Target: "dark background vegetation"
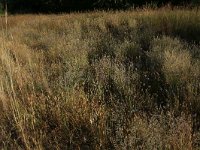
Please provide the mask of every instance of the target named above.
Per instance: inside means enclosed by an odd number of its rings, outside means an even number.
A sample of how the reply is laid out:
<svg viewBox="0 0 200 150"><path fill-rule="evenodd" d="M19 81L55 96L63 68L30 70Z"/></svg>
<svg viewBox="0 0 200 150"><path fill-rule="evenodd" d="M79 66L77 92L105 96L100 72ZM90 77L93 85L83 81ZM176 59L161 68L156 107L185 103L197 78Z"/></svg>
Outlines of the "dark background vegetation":
<svg viewBox="0 0 200 150"><path fill-rule="evenodd" d="M82 11L84 11L96 9L125 9L131 7L137 7L141 6L146 5L160 6L168 4L175 5L194 6L199 5L200 1L200 0L142 0L144 1L138 0L7 0L9 12L14 13L33 13L33 12L37 13L42 12L49 13L54 12L52 13L59 12ZM5 0L0 0L1 5L0 9L2 8L3 10L3 6L5 2Z"/></svg>

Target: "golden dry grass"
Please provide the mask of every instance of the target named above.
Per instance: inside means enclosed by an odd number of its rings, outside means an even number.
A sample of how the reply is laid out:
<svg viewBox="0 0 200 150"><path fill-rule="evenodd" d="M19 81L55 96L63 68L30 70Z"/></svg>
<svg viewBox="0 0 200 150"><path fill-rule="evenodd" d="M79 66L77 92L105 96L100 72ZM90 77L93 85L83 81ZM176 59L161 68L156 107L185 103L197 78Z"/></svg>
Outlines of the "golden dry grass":
<svg viewBox="0 0 200 150"><path fill-rule="evenodd" d="M147 9L134 11L98 12L78 14L42 15L24 15L8 16L8 31L5 30L4 18L0 18L0 121L0 149L7 149L136 149L199 149L200 143L199 121L200 99L200 48L199 44L200 38L200 12L195 10L171 10L166 8L158 10L151 10Z"/></svg>

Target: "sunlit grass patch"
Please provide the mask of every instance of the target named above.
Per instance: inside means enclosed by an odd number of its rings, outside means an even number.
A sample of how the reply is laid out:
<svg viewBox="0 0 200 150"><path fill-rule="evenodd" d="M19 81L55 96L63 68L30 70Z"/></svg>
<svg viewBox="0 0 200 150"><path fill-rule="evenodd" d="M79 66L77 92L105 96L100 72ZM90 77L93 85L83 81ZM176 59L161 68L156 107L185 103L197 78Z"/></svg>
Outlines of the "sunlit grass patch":
<svg viewBox="0 0 200 150"><path fill-rule="evenodd" d="M5 31L5 21L0 17L0 128L0 148L7 149L134 149L199 149L200 103L200 48L199 44L200 14L197 10L171 10L166 8L158 10L147 9L134 11L119 11L63 14L57 15L24 15L8 16L8 31Z"/></svg>

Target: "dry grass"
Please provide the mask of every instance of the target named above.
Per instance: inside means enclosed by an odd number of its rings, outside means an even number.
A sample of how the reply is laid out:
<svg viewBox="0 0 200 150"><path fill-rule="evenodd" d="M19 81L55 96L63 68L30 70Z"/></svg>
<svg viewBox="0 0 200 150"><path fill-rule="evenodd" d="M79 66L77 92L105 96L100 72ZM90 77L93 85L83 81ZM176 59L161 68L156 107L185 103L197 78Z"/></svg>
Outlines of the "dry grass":
<svg viewBox="0 0 200 150"><path fill-rule="evenodd" d="M8 16L8 30L6 34L4 20L0 17L0 121L0 149L108 149L200 149L200 119L200 112L200 51L200 12L195 10L173 10L166 9L111 12L98 12L78 14L42 15L24 15Z"/></svg>

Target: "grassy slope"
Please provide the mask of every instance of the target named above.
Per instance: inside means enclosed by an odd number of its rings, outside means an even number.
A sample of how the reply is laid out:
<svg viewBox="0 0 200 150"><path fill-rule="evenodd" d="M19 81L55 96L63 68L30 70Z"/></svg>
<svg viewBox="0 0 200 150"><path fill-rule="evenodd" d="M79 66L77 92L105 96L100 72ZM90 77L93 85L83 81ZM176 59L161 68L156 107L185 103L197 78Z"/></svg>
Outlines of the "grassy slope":
<svg viewBox="0 0 200 150"><path fill-rule="evenodd" d="M8 31L6 33L3 18L0 18L0 100L1 103L0 116L0 148L11 149L108 149L186 149L199 149L200 135L198 128L200 124L198 119L200 115L200 49L199 45L200 37L200 11L192 10L174 10L162 9L156 11L146 10L119 12L99 12L79 14L47 15L18 15L9 17Z"/></svg>

